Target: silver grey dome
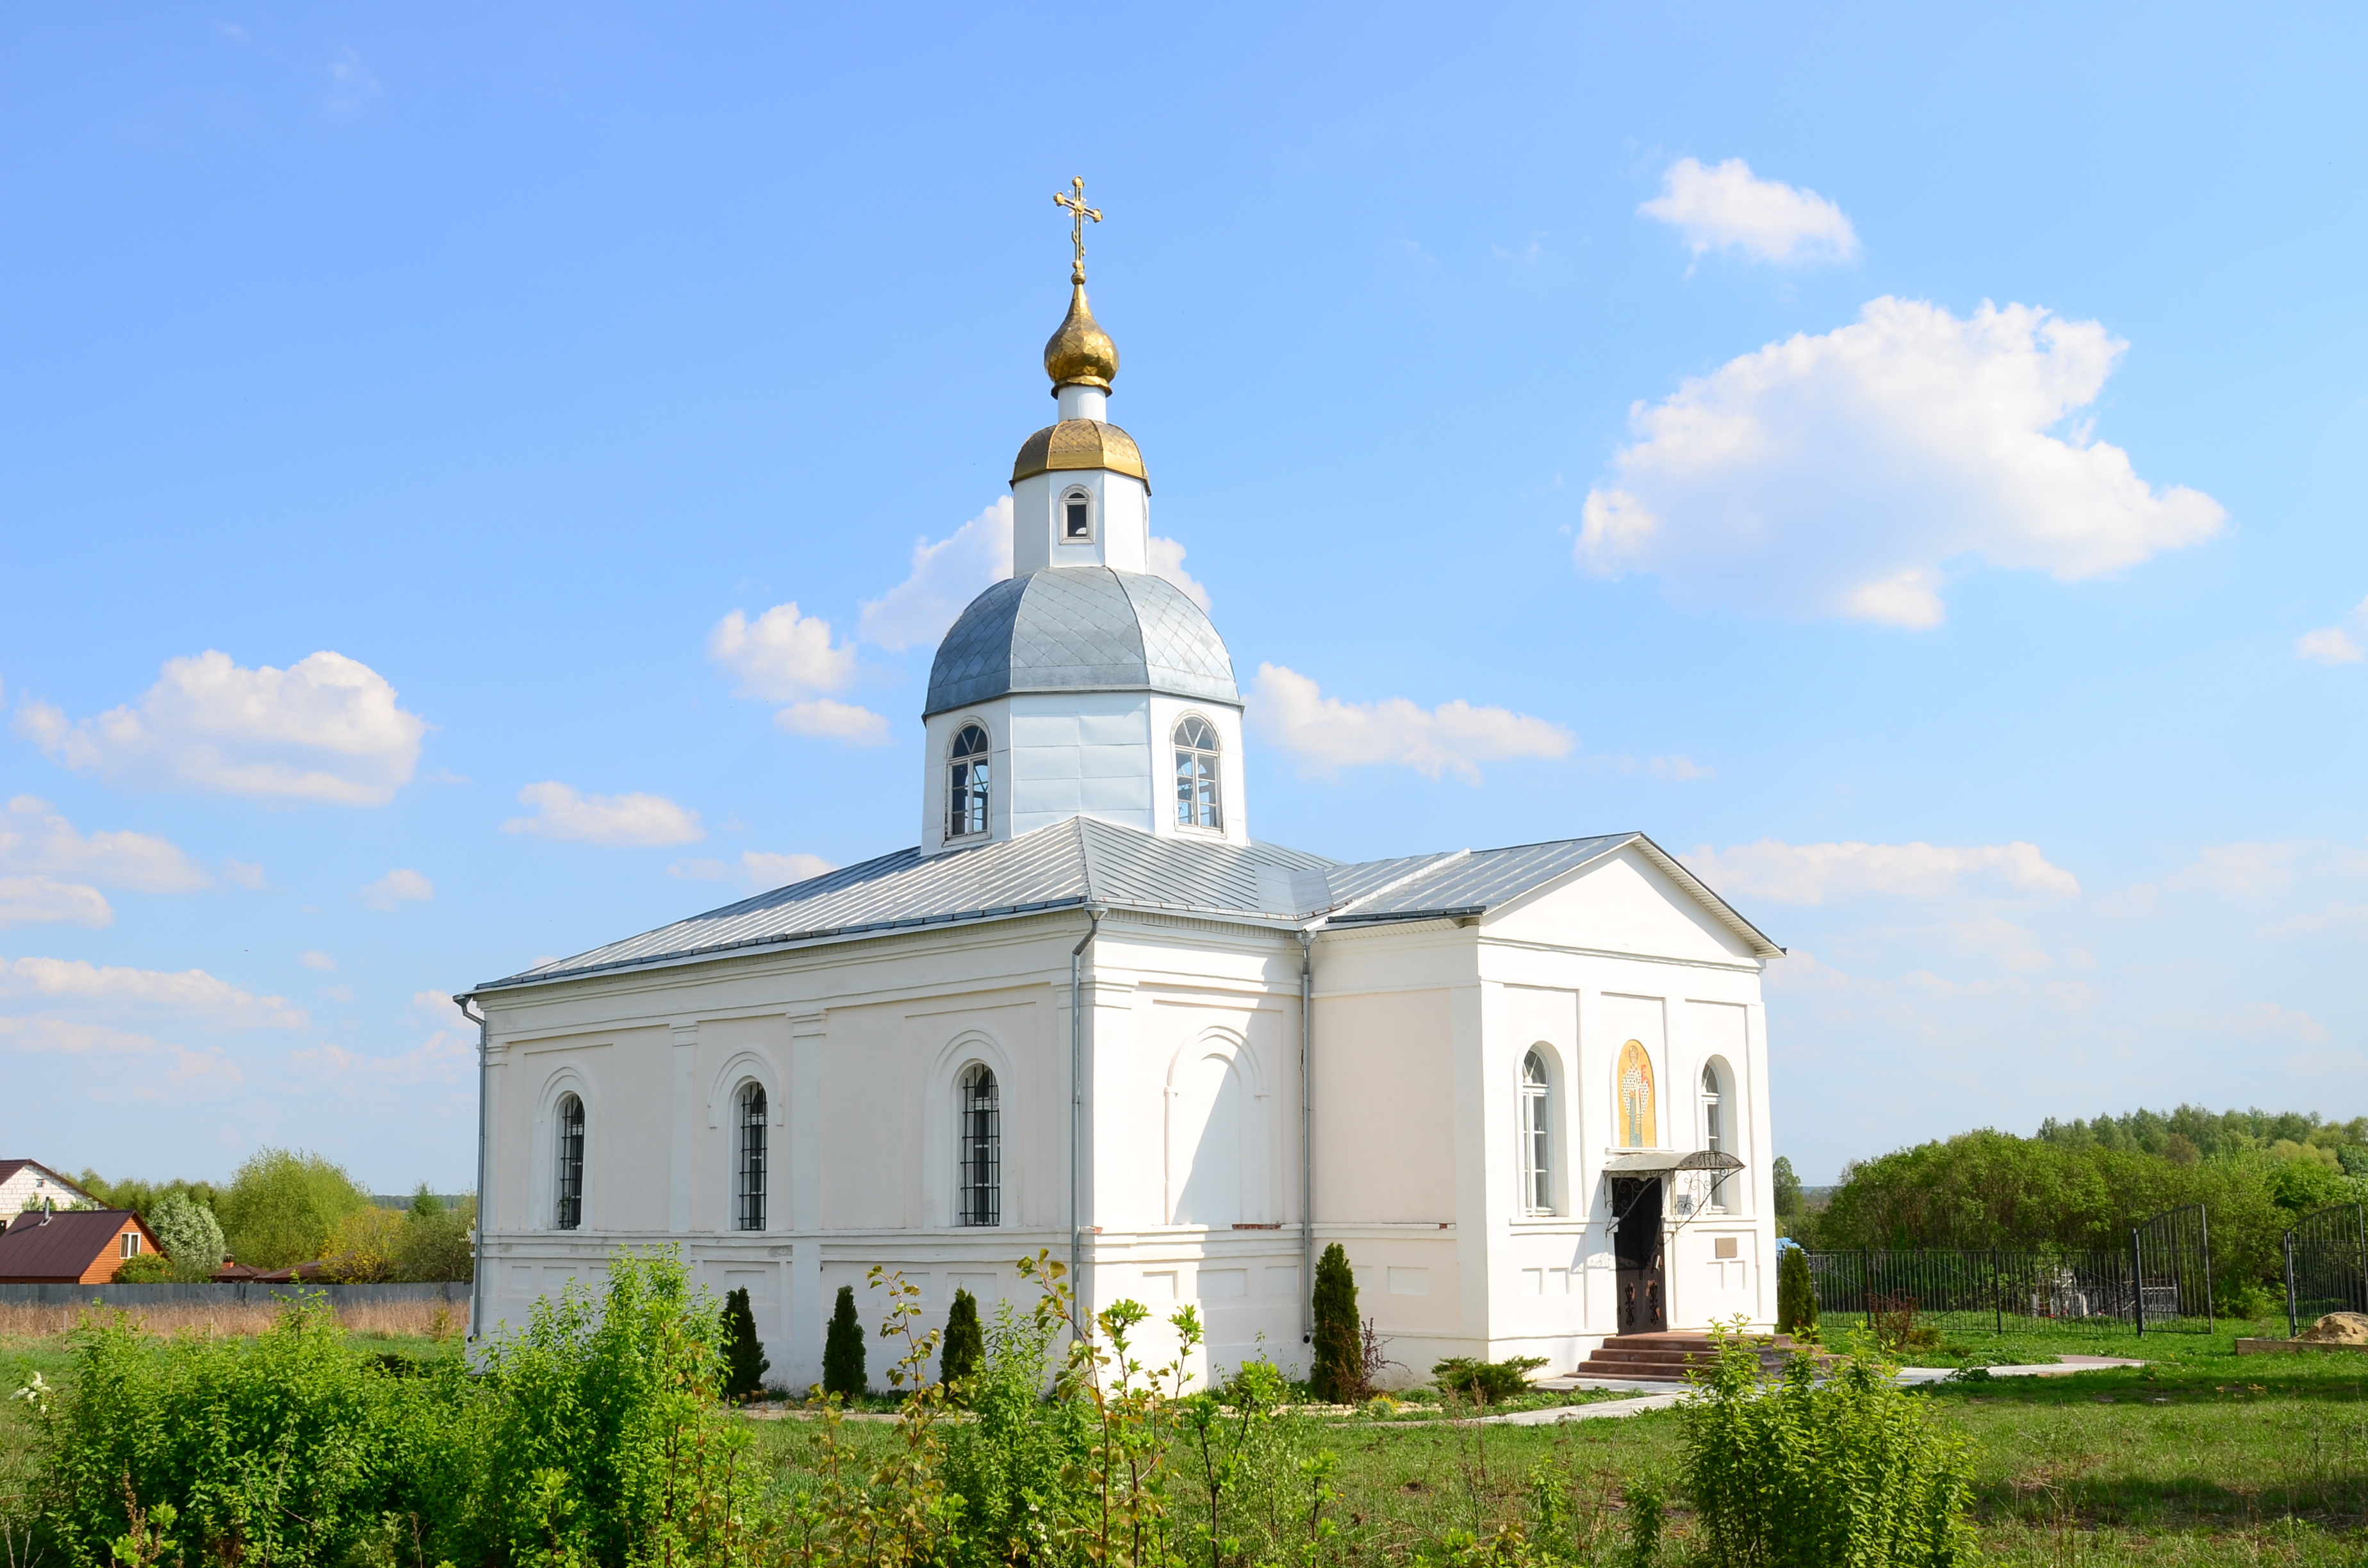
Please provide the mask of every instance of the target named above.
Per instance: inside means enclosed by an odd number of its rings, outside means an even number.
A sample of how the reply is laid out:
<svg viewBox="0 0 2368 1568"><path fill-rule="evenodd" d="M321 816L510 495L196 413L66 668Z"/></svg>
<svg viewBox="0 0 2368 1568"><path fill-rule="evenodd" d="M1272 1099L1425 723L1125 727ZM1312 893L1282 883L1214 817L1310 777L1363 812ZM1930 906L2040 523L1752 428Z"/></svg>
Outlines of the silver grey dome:
<svg viewBox="0 0 2368 1568"><path fill-rule="evenodd" d="M1094 566L1047 569L992 585L970 604L942 641L933 664L923 717L1011 693L1072 690L1140 690L1238 705L1240 701L1226 648L1203 612L1181 590L1161 577Z"/></svg>

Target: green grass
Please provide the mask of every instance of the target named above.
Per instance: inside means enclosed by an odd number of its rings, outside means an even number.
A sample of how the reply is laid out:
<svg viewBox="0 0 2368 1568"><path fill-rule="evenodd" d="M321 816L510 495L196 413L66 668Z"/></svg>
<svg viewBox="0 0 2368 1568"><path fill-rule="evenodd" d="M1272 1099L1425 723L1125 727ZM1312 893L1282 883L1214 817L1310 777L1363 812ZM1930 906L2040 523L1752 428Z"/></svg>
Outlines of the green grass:
<svg viewBox="0 0 2368 1568"><path fill-rule="evenodd" d="M1934 1414L1975 1443L1981 1544L1990 1562L2109 1568L2368 1564L2368 1354L2235 1357L2232 1341L2244 1324L2211 1335L2038 1334L1979 1344L1986 1360L2038 1361L2066 1351L2147 1357L2154 1365L2042 1378L1970 1379L1922 1390ZM1564 1546L1582 1560L1613 1561L1625 1534L1627 1488L1640 1480L1667 1482L1678 1468L1677 1419L1666 1413L1530 1427L1302 1419L1294 1440L1339 1456L1337 1568L1384 1568L1439 1554L1439 1544L1461 1530L1486 1541L1508 1523L1532 1529L1540 1488L1554 1492L1568 1515ZM798 1486L813 1463L818 1429L806 1421L757 1423L757 1442L785 1489ZM0 1342L0 1396L37 1370L54 1385L70 1378L70 1358L59 1339ZM0 1496L28 1481L29 1431L22 1403L0 1399ZM893 1426L851 1423L845 1437L858 1454L882 1452L897 1438ZM367 1349L421 1357L454 1354L452 1344L365 1336ZM1672 1534L1682 1541L1688 1522L1681 1506L1672 1510Z"/></svg>

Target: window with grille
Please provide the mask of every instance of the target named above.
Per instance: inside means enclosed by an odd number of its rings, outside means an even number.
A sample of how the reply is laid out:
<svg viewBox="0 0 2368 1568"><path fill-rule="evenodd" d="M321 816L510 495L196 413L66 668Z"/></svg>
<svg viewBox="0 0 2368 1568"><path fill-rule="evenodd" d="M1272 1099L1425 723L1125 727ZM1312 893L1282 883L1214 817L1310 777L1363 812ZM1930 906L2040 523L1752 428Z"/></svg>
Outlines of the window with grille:
<svg viewBox="0 0 2368 1568"><path fill-rule="evenodd" d="M1722 1085L1715 1066L1704 1068L1702 1084L1703 1108L1704 1148L1714 1153L1729 1153ZM1728 1207L1729 1176L1722 1171L1713 1178L1707 1203L1708 1209L1725 1211Z"/></svg>
<svg viewBox="0 0 2368 1568"><path fill-rule="evenodd" d="M1212 723L1198 715L1188 715L1174 730L1177 811L1178 825L1217 830L1222 828L1220 789L1221 742Z"/></svg>
<svg viewBox="0 0 2368 1568"><path fill-rule="evenodd" d="M1549 1112L1549 1072L1542 1054L1533 1050L1525 1057L1520 1089L1520 1127L1524 1205L1530 1213L1550 1213L1553 1207Z"/></svg>
<svg viewBox="0 0 2368 1568"><path fill-rule="evenodd" d="M987 833L991 776L990 742L983 726L969 723L960 731L953 744L949 779L948 835L950 838Z"/></svg>
<svg viewBox="0 0 2368 1568"><path fill-rule="evenodd" d="M743 1085L737 1096L737 1167L735 1226L742 1231L763 1231L766 1227L767 1179L767 1096L762 1085L752 1082Z"/></svg>
<svg viewBox="0 0 2368 1568"><path fill-rule="evenodd" d="M999 1225L1000 1175L999 1170L1000 1136L997 1086L994 1073L983 1063L974 1063L964 1072L961 1082L958 1222L965 1227Z"/></svg>
<svg viewBox="0 0 2368 1568"><path fill-rule="evenodd" d="M553 1220L555 1229L571 1230L580 1228L582 1221L586 1119L582 1099L572 1093L562 1096L556 1118L556 1147L555 1198Z"/></svg>

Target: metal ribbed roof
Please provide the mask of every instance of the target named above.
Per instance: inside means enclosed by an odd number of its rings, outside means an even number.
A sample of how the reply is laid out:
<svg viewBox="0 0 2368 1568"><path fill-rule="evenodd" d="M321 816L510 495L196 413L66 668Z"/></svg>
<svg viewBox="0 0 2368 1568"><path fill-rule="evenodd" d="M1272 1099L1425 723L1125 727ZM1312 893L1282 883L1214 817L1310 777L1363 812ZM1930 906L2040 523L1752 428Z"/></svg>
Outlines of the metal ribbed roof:
<svg viewBox="0 0 2368 1568"><path fill-rule="evenodd" d="M1094 690L1144 690L1238 705L1240 700L1226 647L1205 615L1180 589L1160 577L1096 566L1051 568L992 585L973 601L944 637L933 663L923 716L1017 692Z"/></svg>
<svg viewBox="0 0 2368 1568"><path fill-rule="evenodd" d="M1781 950L1641 834L1629 833L1484 851L1454 852L1346 864L1266 842L1239 846L1156 835L1079 815L1018 838L930 857L905 848L478 987L489 991L641 966L1087 905L1203 915L1292 928L1318 920L1334 927L1484 914L1634 843L1768 957Z"/></svg>

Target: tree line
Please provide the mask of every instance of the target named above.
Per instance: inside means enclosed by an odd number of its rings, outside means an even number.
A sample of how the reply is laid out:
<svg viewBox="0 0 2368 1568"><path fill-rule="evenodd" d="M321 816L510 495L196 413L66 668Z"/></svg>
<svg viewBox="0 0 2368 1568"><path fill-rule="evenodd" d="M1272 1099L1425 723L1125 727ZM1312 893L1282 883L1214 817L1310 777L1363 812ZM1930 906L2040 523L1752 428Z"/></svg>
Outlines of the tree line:
<svg viewBox="0 0 2368 1568"><path fill-rule="evenodd" d="M2168 1114L2147 1110L2044 1123L2032 1138L1982 1129L1847 1165L1839 1186L1814 1201L1784 1159L1778 1162L1776 1195L1780 1230L1810 1248L2021 1248L2106 1249L2125 1246L2132 1227L2170 1208L2201 1203L2208 1215L2215 1279L2232 1311L2259 1305L2281 1275L2283 1233L2305 1214L2333 1204L2368 1201L2368 1117L2335 1122L2313 1114L2226 1111L2184 1105Z"/></svg>
<svg viewBox="0 0 2368 1568"><path fill-rule="evenodd" d="M225 1258L271 1272L318 1261L324 1278L340 1282L464 1281L473 1278L474 1197L449 1205L423 1183L404 1210L381 1208L344 1168L316 1153L265 1148L243 1162L229 1182L110 1180L93 1170L84 1170L78 1183L102 1205L138 1212L163 1246L163 1256L130 1259L117 1277L120 1280L204 1280L218 1271Z"/></svg>

